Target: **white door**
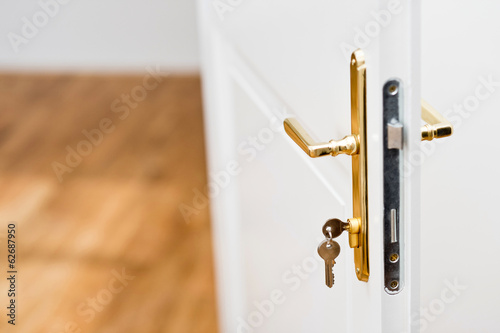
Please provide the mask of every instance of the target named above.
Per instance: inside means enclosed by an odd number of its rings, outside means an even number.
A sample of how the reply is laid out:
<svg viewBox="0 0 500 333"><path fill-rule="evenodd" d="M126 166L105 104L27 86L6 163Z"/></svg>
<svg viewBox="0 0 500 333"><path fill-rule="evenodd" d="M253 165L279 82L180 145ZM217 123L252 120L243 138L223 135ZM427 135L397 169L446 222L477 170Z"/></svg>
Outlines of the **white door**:
<svg viewBox="0 0 500 333"><path fill-rule="evenodd" d="M209 180L206 190L211 199L220 323L222 332L416 332L419 307L419 166L411 164L410 155L420 147L420 85L419 40L420 10L418 1L328 0L299 1L295 0L213 0L199 1L200 29L203 48L203 69ZM367 282L359 281L355 275L353 253L345 233L336 239L341 245L341 253L334 268L336 284L330 289L325 286L324 265L315 250L324 237L321 230L325 220L332 218L347 219L353 217L351 157L346 155L311 159L286 135L282 125L285 118L296 117L313 136L321 140L340 139L351 132L351 116L350 55L358 47L364 52L366 62L369 228L369 255L370 275ZM401 254L401 291L392 295L385 291L384 270L383 127L383 87L390 79L398 79L401 84L401 117L405 137L402 158L411 171L402 176L399 241L404 250Z"/></svg>
<svg viewBox="0 0 500 333"><path fill-rule="evenodd" d="M492 333L500 331L500 312L498 304L500 297L498 254L500 250L500 225L497 212L500 184L498 148L498 127L500 123L500 19L500 2L487 0L467 1L440 0L436 1L424 1L422 7L422 95L448 118L455 127L455 133L449 139L427 143L421 146L420 159L422 166L422 186L421 309L420 324L424 333L456 332L460 333L477 332Z"/></svg>

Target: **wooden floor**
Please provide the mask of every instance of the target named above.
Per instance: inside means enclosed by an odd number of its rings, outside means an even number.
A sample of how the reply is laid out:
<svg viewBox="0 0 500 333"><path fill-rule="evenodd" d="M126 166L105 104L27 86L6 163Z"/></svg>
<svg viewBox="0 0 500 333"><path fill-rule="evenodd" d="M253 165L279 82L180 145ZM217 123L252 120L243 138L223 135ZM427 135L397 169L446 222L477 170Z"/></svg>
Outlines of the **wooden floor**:
<svg viewBox="0 0 500 333"><path fill-rule="evenodd" d="M193 216L191 223L185 222L178 208L181 203L191 204L194 188L203 188L206 181L200 87L199 77L164 77L158 87L150 91L127 116L112 111L113 101L143 84L143 76L16 75L3 73L0 78L0 268L0 332L58 333L67 332L177 332L217 332L209 216L208 208ZM7 324L6 309L8 284L6 280L6 232L9 221L17 222L17 315L15 328ZM88 140L81 131L97 129L105 117L114 129L111 133L104 133L100 143L98 134L90 147L80 142ZM65 161L69 150L79 148L87 154L74 168ZM54 170L54 161L72 170L64 173L60 182ZM75 166L78 158L69 161Z"/></svg>

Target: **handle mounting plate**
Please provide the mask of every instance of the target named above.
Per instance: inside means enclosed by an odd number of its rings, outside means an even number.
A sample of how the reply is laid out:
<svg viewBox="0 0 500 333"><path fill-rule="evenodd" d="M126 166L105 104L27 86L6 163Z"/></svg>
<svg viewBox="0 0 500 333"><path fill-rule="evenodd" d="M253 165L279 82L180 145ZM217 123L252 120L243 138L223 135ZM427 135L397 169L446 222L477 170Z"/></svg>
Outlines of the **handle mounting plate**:
<svg viewBox="0 0 500 333"><path fill-rule="evenodd" d="M359 147L359 153L352 156L352 177L353 209L353 216L360 219L359 246L354 249L354 256L356 276L361 281L368 281L369 276L368 225L368 178L367 155L367 114L366 91L366 67L364 55L362 51L358 49L352 53L350 66L351 86L351 135L358 137Z"/></svg>
<svg viewBox="0 0 500 333"><path fill-rule="evenodd" d="M351 109L351 134L340 140L332 140L328 142L315 142L296 119L291 118L285 119L284 124L285 131L294 142L310 157L334 156L345 154L352 156L353 218L349 219L356 227L356 231L351 230L349 243L354 250L355 271L358 279L367 282L369 277L368 226L368 207L367 130L366 75L366 67L364 53L359 49L352 53L350 65Z"/></svg>

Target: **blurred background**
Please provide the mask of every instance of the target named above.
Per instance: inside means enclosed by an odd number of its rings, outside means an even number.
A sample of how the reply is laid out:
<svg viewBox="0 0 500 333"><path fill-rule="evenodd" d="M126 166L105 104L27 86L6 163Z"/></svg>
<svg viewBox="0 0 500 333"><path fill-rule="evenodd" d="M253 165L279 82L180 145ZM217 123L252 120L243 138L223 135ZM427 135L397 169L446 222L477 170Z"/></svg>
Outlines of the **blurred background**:
<svg viewBox="0 0 500 333"><path fill-rule="evenodd" d="M195 0L98 1L27 0L0 3L0 182L0 244L6 240L8 223L16 223L17 233L18 296L17 323L15 329L1 319L0 331L33 332L217 332L208 206L192 217L188 224L179 210L179 204L192 200L192 189L205 185L205 165ZM2 274L0 304L6 304L9 283ZM7 256L6 249L2 245L0 266L4 272Z"/></svg>

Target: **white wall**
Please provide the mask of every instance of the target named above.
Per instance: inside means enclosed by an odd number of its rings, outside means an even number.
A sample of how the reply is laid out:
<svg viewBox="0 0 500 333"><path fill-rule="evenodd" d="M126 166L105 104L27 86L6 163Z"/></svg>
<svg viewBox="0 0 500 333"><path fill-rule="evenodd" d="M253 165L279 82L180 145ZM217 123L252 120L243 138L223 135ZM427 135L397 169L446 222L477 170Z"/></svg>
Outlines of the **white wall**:
<svg viewBox="0 0 500 333"><path fill-rule="evenodd" d="M194 71L198 69L198 56L195 5L193 0L25 0L21 1L0 1L0 70L35 70L142 71L149 65L159 65L163 70L174 71ZM38 32L26 30L23 37L24 18L33 23L39 23ZM27 39L16 48L9 38L11 32ZM43 3L52 5L46 7L52 16L44 14L42 7Z"/></svg>

